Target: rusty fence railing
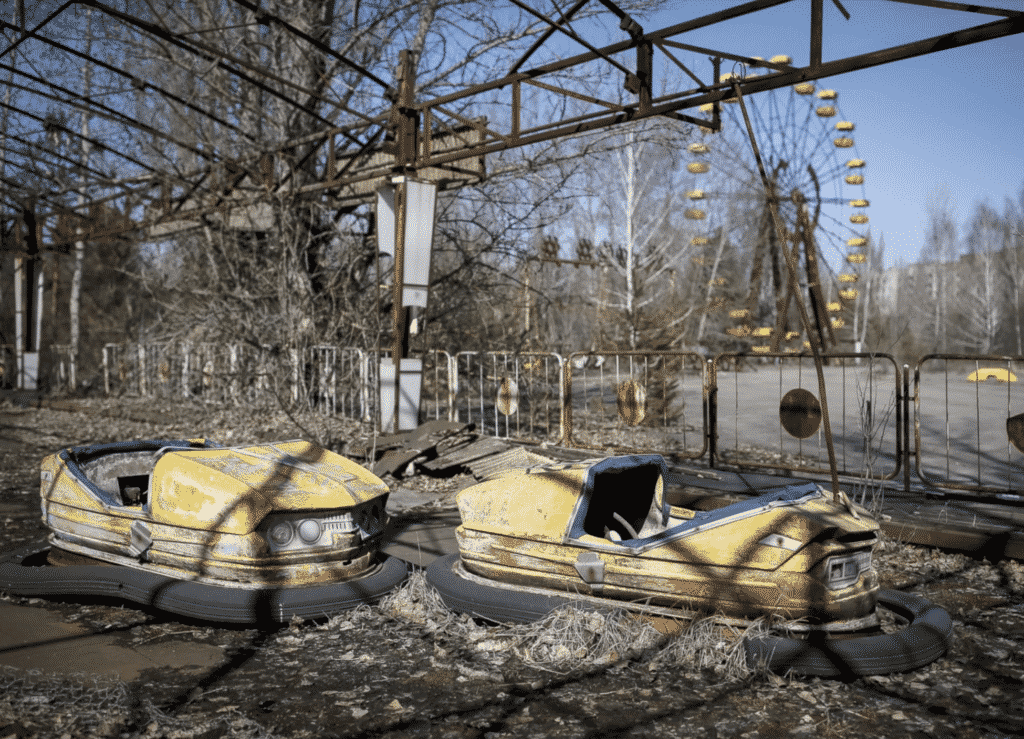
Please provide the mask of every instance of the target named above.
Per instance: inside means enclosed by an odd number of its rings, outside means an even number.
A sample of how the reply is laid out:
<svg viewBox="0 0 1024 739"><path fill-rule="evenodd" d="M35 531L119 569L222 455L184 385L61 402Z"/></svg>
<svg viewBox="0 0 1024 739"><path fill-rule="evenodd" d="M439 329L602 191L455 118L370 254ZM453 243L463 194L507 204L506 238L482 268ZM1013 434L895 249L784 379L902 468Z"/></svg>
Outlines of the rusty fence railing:
<svg viewBox="0 0 1024 739"><path fill-rule="evenodd" d="M464 351L454 354L439 350L422 353L421 418L473 422L480 434L593 448L658 452L685 459L705 459L709 465L826 474L828 466L815 366L811 355L726 353L710 358L694 352L576 352L565 357L555 352ZM887 354L836 354L825 356L824 378L838 471L844 477L876 482L898 480L909 491L914 483L988 495L1024 490L1024 357L933 354L920 359L913 371L913 393L910 389L911 369ZM290 403L323 413L379 423L379 354L350 347L323 345L280 351L240 344L154 344L106 345L102 351L105 393L173 397L232 404ZM13 351L0 355L5 370L13 369Z"/></svg>
<svg viewBox="0 0 1024 739"><path fill-rule="evenodd" d="M453 356L452 387L452 420L474 423L480 432L504 438L524 438L557 441L566 441L565 362L558 353L536 352L463 351Z"/></svg>
<svg viewBox="0 0 1024 739"><path fill-rule="evenodd" d="M433 350L422 354L423 367L420 412L420 417L424 420L442 419L452 421L457 420L455 416L455 391L454 387L455 357L445 350Z"/></svg>
<svg viewBox="0 0 1024 739"><path fill-rule="evenodd" d="M7 344L0 344L0 389L9 389L17 386L18 374L16 346Z"/></svg>
<svg viewBox="0 0 1024 739"><path fill-rule="evenodd" d="M1024 468L1020 462L1024 445L1024 357L986 355L932 354L919 359L914 372L914 400L915 472L922 481L940 487L986 493L1007 493L1024 490Z"/></svg>
<svg viewBox="0 0 1024 739"><path fill-rule="evenodd" d="M288 402L333 415L338 414L370 421L375 407L375 363L370 361L370 354L360 349L322 345L282 350L245 344L201 343L189 344L155 343L133 345L108 344L103 347L102 360L104 391L107 395L135 395L147 397L190 398L207 402L258 405Z"/></svg>
<svg viewBox="0 0 1024 739"><path fill-rule="evenodd" d="M610 445L626 448L658 449L684 458L700 458L708 448L705 360L701 354L689 352L649 351L599 353L579 353L570 355L566 364L567 437L573 445L604 447Z"/></svg>
<svg viewBox="0 0 1024 739"><path fill-rule="evenodd" d="M718 355L712 363L710 390L713 423L711 463L826 474L829 470L818 384L813 356L800 354L756 354L728 353ZM899 366L893 357L883 354L835 354L828 354L824 370L827 402L838 472L845 476L890 481L898 476L903 460L905 402Z"/></svg>

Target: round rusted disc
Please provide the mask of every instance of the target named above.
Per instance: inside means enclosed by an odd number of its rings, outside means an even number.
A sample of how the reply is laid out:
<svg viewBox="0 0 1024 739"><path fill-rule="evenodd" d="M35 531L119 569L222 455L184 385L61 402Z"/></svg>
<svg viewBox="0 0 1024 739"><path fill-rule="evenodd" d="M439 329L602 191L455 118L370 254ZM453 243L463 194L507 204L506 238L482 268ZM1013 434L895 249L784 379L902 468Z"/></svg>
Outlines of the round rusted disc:
<svg viewBox="0 0 1024 739"><path fill-rule="evenodd" d="M821 408L818 400L810 391L800 388L787 391L780 404L780 420L783 427L789 434L796 438L802 439L810 437L818 430L821 420Z"/></svg>
<svg viewBox="0 0 1024 739"><path fill-rule="evenodd" d="M632 426L638 425L644 420L646 412L646 392L642 385L636 380L629 380L620 384L617 389L617 402L618 414L625 424Z"/></svg>
<svg viewBox="0 0 1024 739"><path fill-rule="evenodd" d="M1024 453L1024 413L1006 419L1006 429L1008 438L1015 448Z"/></svg>
<svg viewBox="0 0 1024 739"><path fill-rule="evenodd" d="M503 377L501 381L497 396L496 403L497 410L504 415L509 416L517 412L518 407L519 393L518 387L516 382L507 377Z"/></svg>

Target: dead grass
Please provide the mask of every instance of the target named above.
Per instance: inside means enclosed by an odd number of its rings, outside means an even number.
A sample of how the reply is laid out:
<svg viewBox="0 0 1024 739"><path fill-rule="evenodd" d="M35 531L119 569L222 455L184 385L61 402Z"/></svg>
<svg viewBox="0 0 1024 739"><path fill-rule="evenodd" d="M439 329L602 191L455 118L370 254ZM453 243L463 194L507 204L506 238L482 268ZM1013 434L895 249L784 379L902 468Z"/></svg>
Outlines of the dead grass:
<svg viewBox="0 0 1024 739"><path fill-rule="evenodd" d="M742 680L759 671L746 666L743 638L766 634L771 630L768 622L761 618L744 628L724 625L713 617L681 622L670 636L658 630L651 621L628 609L612 607L602 611L576 603L557 609L538 621L515 625L484 625L448 609L422 573L416 572L402 587L385 597L377 607L382 615L425 628L430 633L460 641L479 656L495 665L515 660L524 666L562 675L633 661L651 671L674 668L709 672L721 680Z"/></svg>

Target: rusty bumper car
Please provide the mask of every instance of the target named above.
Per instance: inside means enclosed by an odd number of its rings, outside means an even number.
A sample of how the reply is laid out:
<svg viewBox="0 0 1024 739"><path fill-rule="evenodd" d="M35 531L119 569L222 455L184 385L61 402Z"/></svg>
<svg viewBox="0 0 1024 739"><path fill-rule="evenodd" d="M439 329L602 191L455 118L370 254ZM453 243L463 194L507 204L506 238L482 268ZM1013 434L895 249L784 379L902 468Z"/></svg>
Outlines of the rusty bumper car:
<svg viewBox="0 0 1024 739"><path fill-rule="evenodd" d="M379 552L386 525L387 486L354 462L308 442L298 440L230 449L201 439L122 442L65 449L44 459L41 466L41 503L43 520L51 532L47 541L0 556L0 590L23 596L113 596L189 617L231 623L280 622L325 616L378 599L405 580L408 566Z"/></svg>
<svg viewBox="0 0 1024 739"><path fill-rule="evenodd" d="M708 512L669 506L665 496L666 463L659 455L639 455L542 466L501 475L462 491L457 498L462 524L455 530L460 553L436 560L428 571L428 579L451 608L499 623L532 621L571 601L595 607L601 604L682 613L700 612L741 619L764 617L799 622L804 635L747 641L748 660L808 674L874 674L916 668L944 654L953 625L945 611L913 595L880 590L872 561L879 525L844 497L838 503L812 483L794 485ZM879 633L879 603L911 623L897 634Z"/></svg>

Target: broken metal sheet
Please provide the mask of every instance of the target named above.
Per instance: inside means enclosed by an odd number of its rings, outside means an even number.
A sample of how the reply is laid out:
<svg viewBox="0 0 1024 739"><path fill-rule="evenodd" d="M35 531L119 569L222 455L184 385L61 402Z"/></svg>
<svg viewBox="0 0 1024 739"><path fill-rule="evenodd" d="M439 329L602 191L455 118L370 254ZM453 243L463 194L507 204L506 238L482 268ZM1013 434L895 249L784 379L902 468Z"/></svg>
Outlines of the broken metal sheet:
<svg viewBox="0 0 1024 739"><path fill-rule="evenodd" d="M383 455L374 465L372 469L373 473L380 477L390 473L393 476L398 476L400 470L404 470L408 465L424 455L421 450L415 448L411 449L404 449L390 450Z"/></svg>
<svg viewBox="0 0 1024 739"><path fill-rule="evenodd" d="M470 424L437 419L421 425L406 435L406 439L401 447L389 449L373 466L374 475L396 474L410 463L418 460L425 461L437 455L437 446L447 438L463 434L474 427Z"/></svg>
<svg viewBox="0 0 1024 739"><path fill-rule="evenodd" d="M423 465L426 469L434 471L464 465L470 462L507 451L512 448L511 444L500 439L489 437L480 439L466 446L455 450Z"/></svg>
<svg viewBox="0 0 1024 739"><path fill-rule="evenodd" d="M490 478L508 471L525 469L534 466L553 463L554 459L536 454L521 447L517 447L494 456L487 457L471 462L466 465L475 478L482 480Z"/></svg>
<svg viewBox="0 0 1024 739"><path fill-rule="evenodd" d="M396 434L380 435L374 438L364 439L346 444L342 451L345 456L367 460L374 459L388 450L400 448L406 445L409 439L409 432Z"/></svg>

